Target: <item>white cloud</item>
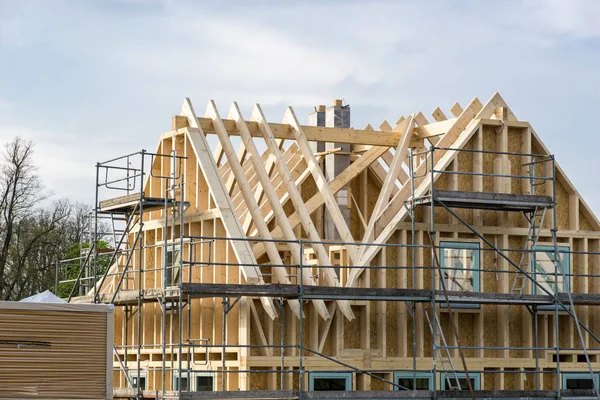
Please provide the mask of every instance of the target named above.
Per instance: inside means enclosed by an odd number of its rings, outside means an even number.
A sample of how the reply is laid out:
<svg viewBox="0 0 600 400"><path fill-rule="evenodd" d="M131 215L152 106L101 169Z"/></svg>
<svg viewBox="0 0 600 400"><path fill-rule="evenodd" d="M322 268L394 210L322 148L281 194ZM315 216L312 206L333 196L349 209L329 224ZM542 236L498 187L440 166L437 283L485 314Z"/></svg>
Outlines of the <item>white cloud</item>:
<svg viewBox="0 0 600 400"><path fill-rule="evenodd" d="M529 2L533 12L539 19L538 23L549 33L558 34L563 34L579 38L596 37L600 36L600 3L596 0L544 0L544 1Z"/></svg>
<svg viewBox="0 0 600 400"><path fill-rule="evenodd" d="M582 42L598 46L600 1L547 1L463 2L434 1L424 2L276 2L240 3L161 1L90 2L0 2L0 91L0 130L15 126L31 134L38 143L38 155L44 158L45 171L56 192L91 197L95 161L144 148L153 149L160 133L169 129L171 115L178 112L184 96L191 97L198 112L202 114L209 99L215 99L223 115L235 99L247 118L254 103L261 102L269 119L280 122L286 105L293 105L302 122L309 107L341 97L353 105L353 125L360 127L421 110L427 115L438 105L446 111L457 99L463 106L476 95L483 101L499 90L520 117L530 120L551 149L562 150L561 166L577 175L582 158L595 156L585 148L577 157L563 152L574 140L587 143L592 150L600 140L588 134L585 121L599 106L599 56L588 49L581 49ZM578 186L586 186L585 180L572 177Z"/></svg>

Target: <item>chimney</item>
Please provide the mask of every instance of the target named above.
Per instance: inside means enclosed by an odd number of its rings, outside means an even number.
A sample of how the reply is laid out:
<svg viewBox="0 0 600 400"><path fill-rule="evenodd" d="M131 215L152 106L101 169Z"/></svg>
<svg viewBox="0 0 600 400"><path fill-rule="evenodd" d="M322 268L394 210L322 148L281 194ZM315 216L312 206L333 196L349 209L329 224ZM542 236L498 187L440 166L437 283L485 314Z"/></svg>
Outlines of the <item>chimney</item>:
<svg viewBox="0 0 600 400"><path fill-rule="evenodd" d="M313 126L318 126L325 127L326 109L326 105L318 105L314 107L314 112L309 114L309 118L308 125ZM324 142L310 142L311 149L313 150L313 153L323 152L325 148Z"/></svg>
<svg viewBox="0 0 600 400"><path fill-rule="evenodd" d="M328 182L330 182L350 165L350 155L351 149L350 144L344 143L325 143L325 150L332 150L337 148L341 148L341 150L325 156L325 176ZM325 115L325 126L332 128L350 128L351 118L351 111L349 105L344 105L342 100L337 99L333 101L333 105L326 108ZM335 195L337 203L348 226L350 226L349 187L347 186L338 191ZM329 213L325 211L324 230L326 240L337 239L341 239Z"/></svg>

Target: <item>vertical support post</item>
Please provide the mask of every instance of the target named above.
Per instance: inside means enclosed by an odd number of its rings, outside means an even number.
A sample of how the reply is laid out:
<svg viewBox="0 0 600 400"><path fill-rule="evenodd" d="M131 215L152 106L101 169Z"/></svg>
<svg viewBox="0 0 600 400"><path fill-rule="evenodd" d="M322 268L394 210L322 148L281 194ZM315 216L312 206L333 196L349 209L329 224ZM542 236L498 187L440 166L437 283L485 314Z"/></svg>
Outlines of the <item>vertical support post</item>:
<svg viewBox="0 0 600 400"><path fill-rule="evenodd" d="M227 317L229 309L229 297L223 297L223 315L222 338L222 390L225 391L226 389L226 341Z"/></svg>
<svg viewBox="0 0 600 400"><path fill-rule="evenodd" d="M143 294L142 287L142 273L143 267L142 256L142 252L144 245L143 241L141 238L143 231L143 215L144 207L143 209L144 186L144 168L145 150L141 150L141 155L140 185L139 206L139 232L137 233L139 240L138 268L137 275L138 277L137 314L137 368L138 396L141 397L142 393L141 385L139 384L141 371L141 337L142 315L142 298ZM97 226L97 215L95 220L96 228ZM94 265L96 265L96 261L94 261ZM131 251L134 251L132 247Z"/></svg>
<svg viewBox="0 0 600 400"><path fill-rule="evenodd" d="M280 389L284 391L285 383L285 372L284 374L285 366L285 304L283 299L278 299L277 303L279 307L281 315L281 330L280 334L281 354L281 363L280 384Z"/></svg>
<svg viewBox="0 0 600 400"><path fill-rule="evenodd" d="M561 396L560 361L560 338L558 304L558 295L559 291L558 282L558 274L559 258L560 256L558 252L556 233L557 230L556 225L556 193L555 170L555 162L554 157L551 157L552 197L552 226L551 230L554 247L554 279L555 284L554 303L555 346L556 348L556 377L557 399L560 400ZM564 280L563 285L568 288L568 286Z"/></svg>
<svg viewBox="0 0 600 400"><path fill-rule="evenodd" d="M179 245L179 274L178 291L179 295L178 302L179 329L178 352L178 366L179 376L182 376L182 366L183 316L182 309L183 301L182 289L183 271L183 262L184 250L183 245L184 227L183 223L184 199L184 186L185 178L183 173L181 173L181 179L179 187L180 193L180 197L179 202L175 202L173 206L173 212L178 208L180 228ZM187 390L191 391L191 375L189 369L189 357L188 359L188 369L186 369L186 373L188 384ZM172 172L174 177L173 181L174 187L176 174L174 168ZM178 395L181 399L181 385L179 385ZM188 316L188 341L189 339L189 327L190 321ZM173 224L175 227L175 215L173 215ZM172 197L176 200L175 189ZM188 300L188 309L191 303ZM173 156L175 160L175 150ZM175 238L172 238L174 243ZM191 269L191 264L189 268Z"/></svg>
<svg viewBox="0 0 600 400"><path fill-rule="evenodd" d="M99 176L99 169L100 165L98 162L96 165L96 175L95 196L94 219L94 231L93 244L90 242L88 247L91 252L91 246L95 247L94 248L94 258L93 271L94 303L96 303L97 293L97 283L96 279L97 271L97 246L98 218L98 211L99 203L98 205L99 195L99 188L98 184Z"/></svg>
<svg viewBox="0 0 600 400"><path fill-rule="evenodd" d="M536 365L535 372L535 389L540 391L540 385L539 362L539 330L538 311L537 306L533 305L532 308L532 313L534 321L534 335L535 345L534 343L535 349L535 367Z"/></svg>
<svg viewBox="0 0 600 400"><path fill-rule="evenodd" d="M408 159L409 165L411 192L410 212L411 220L411 269L412 275L411 280L413 290L417 288L416 283L416 248L415 244L416 236L415 203L414 199L415 191L415 183L414 152L414 148L409 148L409 157ZM413 352L412 362L413 368L413 388L416 388L417 350L417 337L416 308L416 304L414 301L411 306L412 308Z"/></svg>
<svg viewBox="0 0 600 400"><path fill-rule="evenodd" d="M304 317L303 308L303 257L299 257L299 298L300 307L299 330L299 346L298 344L299 352L299 400L302 400L303 396L304 385L303 356L303 315ZM299 239L300 254L304 254L303 241Z"/></svg>
<svg viewBox="0 0 600 400"><path fill-rule="evenodd" d="M435 322L437 319L437 312L435 298L435 292L436 288L434 264L435 254L435 232L434 215L435 189L434 184L435 180L434 173L434 156L435 146L431 146L430 155L430 185L431 205L429 210L430 214L430 238L431 260L431 297L430 302L432 313L432 345L433 349L432 356L432 368L434 380L437 375L437 365L436 361L437 347L437 323ZM433 398L436 399L436 388L434 385ZM426 158L424 162L428 162Z"/></svg>
<svg viewBox="0 0 600 400"><path fill-rule="evenodd" d="M55 289L54 293L57 297L58 295L59 275L59 266L60 262L58 261L56 261L55 266ZM95 283L94 285L94 289L96 287ZM94 296L94 300L96 298L95 294Z"/></svg>

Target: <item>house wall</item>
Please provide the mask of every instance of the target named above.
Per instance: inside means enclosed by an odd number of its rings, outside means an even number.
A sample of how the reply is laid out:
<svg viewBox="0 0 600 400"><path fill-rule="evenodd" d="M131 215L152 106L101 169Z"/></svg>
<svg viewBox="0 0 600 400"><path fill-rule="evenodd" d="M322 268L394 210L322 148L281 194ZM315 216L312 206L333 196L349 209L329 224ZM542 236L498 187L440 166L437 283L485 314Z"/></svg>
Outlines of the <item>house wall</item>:
<svg viewBox="0 0 600 400"><path fill-rule="evenodd" d="M225 384L227 390L296 388L299 373L281 372L282 362L287 372L298 368L298 349L276 347L283 341L287 346L297 343L360 369L379 370L378 376L391 381L394 371L412 370L414 351L417 370L432 370L432 336L425 316L431 306L401 302L351 301L356 318L349 322L338 310L330 322L320 318L311 302L302 304L305 315L300 336L300 324L285 301L277 319L271 320L258 299L242 299L227 315L225 344L270 345L274 348L228 348L225 352L225 364L228 371ZM482 305L478 308L452 309L462 346L531 347L534 343L532 317L524 306ZM185 214L184 235L226 237L227 233L217 213L211 213L215 205L189 143L183 134L161 140L159 151L166 154L173 149L188 157L183 163L185 201L191 203ZM464 349L468 370L481 370L481 389L533 389L535 384L533 350ZM381 251L371 264L406 268L369 269L359 278L358 287L432 288L432 268L416 268L414 275L410 265L429 267L433 264L429 248L419 247L413 252L409 246L391 246ZM162 343L178 344L179 316L176 312L167 312L165 338L162 332L162 311L157 303L146 303L142 312L142 368L148 369L148 390L161 390ZM560 175L556 186L558 243L575 251L600 251L600 234L592 229L592 224L579 209L577 196ZM192 267L191 281L209 283L245 283L239 268L214 263L236 264L237 260L230 241L219 241L184 246L183 259L213 264ZM524 246L528 226L524 217L517 213L467 209L458 211L459 216L482 233L485 239L499 247L519 249ZM216 347L223 344L223 298L191 299L182 312L183 340L203 340ZM544 149L528 128L502 128L484 125L466 145L465 149L498 151L544 153ZM528 181L523 179L456 175L441 175L435 188L466 191L500 191L531 194ZM350 228L355 238L360 238L365 230L358 213L369 220L381 185L370 169L358 176L349 187L356 201L350 201ZM448 170L523 175L520 157L463 152L449 166ZM481 250L481 285L484 292L509 293L513 275L498 273L515 269L492 251ZM427 246L430 223L429 209L422 207L417 211L414 233L409 219L402 222L387 244ZM459 241L484 243L442 208L435 208L434 213L436 241ZM182 364L195 370L215 371L223 366L223 348L195 347L194 359L184 351ZM135 315L127 322L123 307L115 310L115 345L136 344L138 319ZM164 241L163 210L146 214L143 241L148 246ZM155 159L152 169L156 176L150 179L147 187L152 196L160 197L166 192L165 179L157 177L169 175L171 166L165 159ZM538 315L538 340L540 347L555 347L553 310ZM576 274L600 273L600 257L593 255L571 255L571 271ZM577 331L572 319L560 311L560 347L580 347ZM346 369L321 356L305 352L302 366L309 371ZM580 350L561 350L562 371L586 371ZM158 246L144 249L142 263L145 270L162 268L163 249ZM354 389L391 389L390 385L362 373L354 373ZM598 278L578 277L571 281L578 293L600 293ZM449 346L457 345L448 310L442 308L439 313L443 331ZM162 287L162 272L145 271L141 289ZM597 329L600 323L588 306L577 306L576 311L582 321ZM331 245L329 249L333 264L348 265L344 247ZM550 371L556 367L551 350L541 350L539 368ZM585 334L594 368L600 367L600 347ZM236 188L230 193L239 218L245 220L244 203ZM305 201L317 192L313 179L308 177L300 190ZM290 150L285 157L290 168L304 169L303 160ZM167 347L167 368L178 368L176 347ZM549 214L539 242L551 243ZM542 380L544 389L556 388L554 374L547 373ZM125 281L123 289L138 289L139 282L134 273ZM126 359L129 369L137 368L135 350L130 350ZM239 369L278 371L250 374L232 372ZM536 194L552 192L549 185L536 186ZM115 382L126 387L123 373L115 372ZM511 261L519 263L520 251L509 251ZM178 226L174 234L169 229L166 235L169 240L180 237ZM290 264L289 252L281 245L281 257ZM215 374L216 387L221 390L223 375ZM227 167L221 166L224 183L230 179ZM455 364L459 365L458 350L450 350ZM319 213L314 213L313 222L322 228ZM183 267L184 282L189 280L189 267ZM172 388L172 376L167 373L167 390ZM268 275L271 267L262 265L263 274ZM291 266L286 269L291 276L298 272ZM274 182L279 189L280 178L275 173ZM300 238L306 236L300 229L295 229ZM287 205L286 212L290 215L294 209ZM247 176L253 176L247 162ZM309 257L311 249L307 246L304 250ZM258 263L268 263L264 256ZM134 266L140 255L136 252Z"/></svg>

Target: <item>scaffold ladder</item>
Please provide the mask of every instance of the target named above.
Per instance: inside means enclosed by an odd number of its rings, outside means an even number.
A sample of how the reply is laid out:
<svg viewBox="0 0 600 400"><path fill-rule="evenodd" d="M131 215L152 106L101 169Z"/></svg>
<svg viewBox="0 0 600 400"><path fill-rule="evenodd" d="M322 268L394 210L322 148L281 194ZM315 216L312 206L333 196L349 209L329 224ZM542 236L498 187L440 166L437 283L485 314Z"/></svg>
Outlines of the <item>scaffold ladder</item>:
<svg viewBox="0 0 600 400"><path fill-rule="evenodd" d="M538 241L547 209L544 207L534 207L536 208L532 211L524 213L525 216L529 223L529 228L524 247L518 264L520 269L517 271L511 287L511 293L520 295L523 294L526 278L525 273L529 274L534 260L532 256Z"/></svg>
<svg viewBox="0 0 600 400"><path fill-rule="evenodd" d="M437 358L440 362L443 378L447 381L447 390L461 390L461 386L457 376L453 361L440 323L436 312L431 306L427 307L424 304L424 313L432 335L435 335L438 331L442 346L439 346L435 348Z"/></svg>

